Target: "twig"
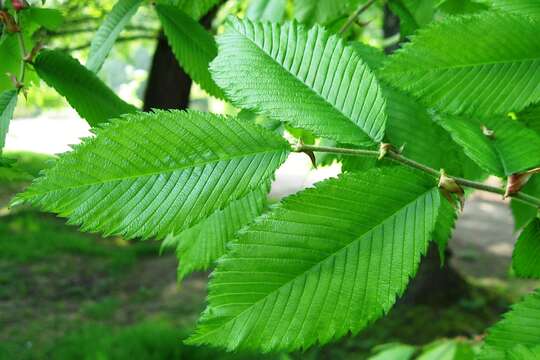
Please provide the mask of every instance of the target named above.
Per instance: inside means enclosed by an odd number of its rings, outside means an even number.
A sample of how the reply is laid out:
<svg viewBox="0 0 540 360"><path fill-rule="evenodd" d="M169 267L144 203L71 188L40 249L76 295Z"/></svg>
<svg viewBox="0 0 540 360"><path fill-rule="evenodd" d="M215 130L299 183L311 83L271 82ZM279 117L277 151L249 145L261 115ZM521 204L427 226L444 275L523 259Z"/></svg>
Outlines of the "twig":
<svg viewBox="0 0 540 360"><path fill-rule="evenodd" d="M338 33L342 35L343 34L355 23L358 16L370 7L375 1L376 0L369 0L368 2L364 4L359 6L349 17L345 23L340 29Z"/></svg>
<svg viewBox="0 0 540 360"><path fill-rule="evenodd" d="M371 150L347 148L338 148L321 146L305 145L300 144L295 149L296 152L305 152L309 151L314 152L322 152L340 154L355 156L364 156L378 158L380 154L380 152L376 150ZM418 169L431 175L438 178L440 175L440 171L415 161L404 156L395 151L389 150L386 155L391 159L402 164ZM448 176L451 178L458 184L462 186L492 193L503 195L505 194L505 189L491 186L478 182L458 177ZM518 192L510 196L536 208L540 208L540 199L530 195L520 192Z"/></svg>

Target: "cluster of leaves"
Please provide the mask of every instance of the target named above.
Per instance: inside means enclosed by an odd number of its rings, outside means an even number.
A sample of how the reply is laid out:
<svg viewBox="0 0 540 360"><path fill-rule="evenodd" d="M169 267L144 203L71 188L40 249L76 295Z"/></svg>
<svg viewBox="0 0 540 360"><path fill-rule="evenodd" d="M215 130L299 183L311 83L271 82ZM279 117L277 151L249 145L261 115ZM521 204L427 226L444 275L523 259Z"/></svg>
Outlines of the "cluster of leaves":
<svg viewBox="0 0 540 360"><path fill-rule="evenodd" d="M128 237L164 239L164 245L176 247L180 261L179 276L217 264L209 284L208 306L189 342L233 349L246 348L262 351L293 350L327 342L359 331L390 310L413 276L432 239L444 250L458 215L449 192L461 191L455 177L466 177L466 185L490 175L520 180L513 193L526 194L537 203L512 201L518 228L523 228L514 252L513 267L519 276L540 278L539 175L532 175L540 165L540 28L540 13L536 1L494 1L489 6L471 1L421 1L390 1L407 26L402 27L402 36L412 35L402 49L390 56L359 41L346 16L363 2L295 0L292 12L285 0L252 0L243 18L231 17L217 39L197 21L219 1L158 0L154 6L173 51L188 74L211 95L228 101L249 116L225 117L192 111L159 111L144 113L120 99L96 75L120 32L143 2L139 0L119 0L95 35L86 66L58 50L43 50L30 62L22 62L64 97L93 128L95 135L65 154L13 202L27 202L67 218L83 230ZM388 159L338 157L344 173L268 207L265 200L275 171L295 148L283 139L281 123L293 134L301 134L315 144L331 144L352 154L382 147L407 164L422 163L413 169ZM540 354L540 295L535 291L489 332L480 355L486 358L523 358ZM0 128L5 136L19 90L9 90L0 95ZM452 187L433 175L433 169L445 169ZM270 126L260 126L249 113L263 117ZM4 32L7 39L23 40L18 32ZM288 15L297 20L282 21Z"/></svg>

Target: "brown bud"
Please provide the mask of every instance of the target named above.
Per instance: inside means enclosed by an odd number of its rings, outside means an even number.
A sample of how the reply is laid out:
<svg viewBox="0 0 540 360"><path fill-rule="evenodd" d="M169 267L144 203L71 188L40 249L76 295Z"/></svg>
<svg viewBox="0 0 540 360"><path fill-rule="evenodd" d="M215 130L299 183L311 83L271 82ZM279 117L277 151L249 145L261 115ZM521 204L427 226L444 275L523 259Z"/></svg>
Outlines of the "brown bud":
<svg viewBox="0 0 540 360"><path fill-rule="evenodd" d="M453 197L452 199L452 194L456 195L459 201L461 210L463 211L464 205L464 191L460 185L456 181L454 178L448 176L445 171L441 168L439 182L438 186L444 196L448 199L450 203L454 204Z"/></svg>
<svg viewBox="0 0 540 360"><path fill-rule="evenodd" d="M524 187L534 173L535 174L540 173L540 167L538 167L527 171L523 173L518 173L510 175L507 179L507 183L505 193L503 198L510 196L517 193Z"/></svg>
<svg viewBox="0 0 540 360"><path fill-rule="evenodd" d="M379 153L378 160L382 160L388 153L389 151L393 150L393 146L391 144L387 143L380 143L379 148Z"/></svg>

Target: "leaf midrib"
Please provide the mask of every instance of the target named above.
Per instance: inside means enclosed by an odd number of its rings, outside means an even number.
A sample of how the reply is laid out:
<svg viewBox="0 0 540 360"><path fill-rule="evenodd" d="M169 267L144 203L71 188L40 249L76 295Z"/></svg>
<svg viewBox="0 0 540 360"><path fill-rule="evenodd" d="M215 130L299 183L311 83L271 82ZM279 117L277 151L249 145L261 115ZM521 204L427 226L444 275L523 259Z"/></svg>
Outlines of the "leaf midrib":
<svg viewBox="0 0 540 360"><path fill-rule="evenodd" d="M271 149L264 151L247 153L206 161L197 162L183 166L177 167L129 176L106 179L103 181L98 181L81 184L74 186L70 186L62 187L51 190L39 192L34 190L29 196L23 198L27 199L39 195L66 190L70 190L92 186L133 179L146 177L180 171L189 168L199 168L207 165L224 161L230 161L239 158L244 158L271 153L275 153L277 154L281 153L284 155L289 151L285 149ZM45 178L48 176L45 173ZM25 196L25 193L21 194Z"/></svg>
<svg viewBox="0 0 540 360"><path fill-rule="evenodd" d="M480 62L456 65L425 68L422 68L416 65L416 68L420 68L422 70L401 70L397 69L393 70L384 67L382 73L399 74L407 73L408 74L415 74L421 72L423 73L428 72L432 72L450 70L456 69L471 68L485 66L498 65L502 65L534 61L540 61L540 55L535 58L528 58L516 60L511 59L507 60L496 61L488 62Z"/></svg>
<svg viewBox="0 0 540 360"><path fill-rule="evenodd" d="M395 216L399 212L416 202L420 199L425 197L428 193L436 191L438 187L434 186L424 192L411 201L407 203L375 225L353 239L349 243L335 251L319 261L318 261L312 266L296 276L290 279L277 288L255 302L239 313L233 316L227 321L206 334L193 337L196 339L203 339L216 332L232 321L236 321L243 314L249 311L260 303L266 301L267 298L273 294L278 292L286 286L309 273L315 268L330 258L335 256L342 251L353 245L367 234L371 232L387 220Z"/></svg>

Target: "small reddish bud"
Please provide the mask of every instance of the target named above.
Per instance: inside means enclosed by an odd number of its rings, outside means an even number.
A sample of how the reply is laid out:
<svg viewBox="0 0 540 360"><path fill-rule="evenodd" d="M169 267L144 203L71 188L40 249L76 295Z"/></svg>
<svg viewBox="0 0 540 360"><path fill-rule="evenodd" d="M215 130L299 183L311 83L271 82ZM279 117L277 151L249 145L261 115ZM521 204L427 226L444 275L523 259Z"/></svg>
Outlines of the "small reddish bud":
<svg viewBox="0 0 540 360"><path fill-rule="evenodd" d="M28 5L25 0L12 0L12 4L15 10L18 11L19 11L27 7L28 7Z"/></svg>

